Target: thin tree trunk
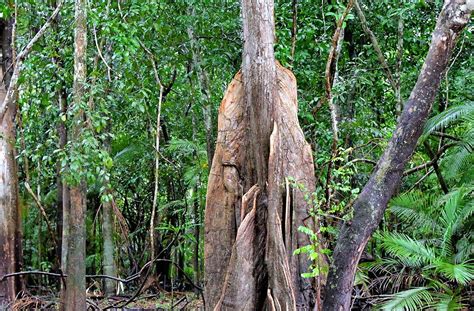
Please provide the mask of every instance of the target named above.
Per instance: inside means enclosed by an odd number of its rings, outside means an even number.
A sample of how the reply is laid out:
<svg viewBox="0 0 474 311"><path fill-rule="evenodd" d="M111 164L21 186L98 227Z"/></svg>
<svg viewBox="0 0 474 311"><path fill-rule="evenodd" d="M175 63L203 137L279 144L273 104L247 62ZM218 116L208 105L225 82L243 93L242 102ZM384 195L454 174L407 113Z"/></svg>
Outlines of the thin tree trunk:
<svg viewBox="0 0 474 311"><path fill-rule="evenodd" d="M67 278L66 289L65 310L86 310L85 266L86 250L85 246L86 232L85 224L86 208L86 184L82 176L79 181L70 186L70 204L69 227L69 236L67 258ZM74 51L74 68L73 101L75 106L76 112L73 119L73 124L71 132L71 140L73 144L71 155L77 156L77 152L81 150L79 147L82 137L81 133L84 127L84 111L79 107L84 100L86 81L86 72L87 28L86 24L87 12L87 0L75 0L75 28Z"/></svg>
<svg viewBox="0 0 474 311"><path fill-rule="evenodd" d="M387 148L379 161L369 181L365 186L354 204L354 218L350 221L346 222L341 229L333 257L334 261L331 266L326 287L326 298L324 302L324 310L349 310L354 278L358 262L369 238L380 222L389 201L400 183L405 165L410 158L416 146L438 90L440 82L446 69L458 36L470 19L470 11L465 1L453 0L446 0L437 22L433 35L429 51L415 86L408 101L405 105L397 126Z"/></svg>
<svg viewBox="0 0 474 311"><path fill-rule="evenodd" d="M2 245L2 251L0 251L0 275L16 272L18 260L18 255L15 247L21 245L16 231L18 215L18 183L17 168L15 158L15 130L14 117L15 111L8 110L3 119L0 125L0 245ZM10 278L0 283L0 307L8 302L14 299L18 288L17 283L18 278ZM3 85L0 91L0 102L6 97Z"/></svg>
<svg viewBox="0 0 474 311"><path fill-rule="evenodd" d="M114 252L113 229L113 202L111 197L113 193L109 187L109 179L105 183L107 188L106 195L109 196L105 202L103 202L102 211L102 224L103 246L103 270L104 274L115 277L117 273L114 258ZM106 295L111 295L115 294L116 290L116 281L109 279L104 279L104 290Z"/></svg>
<svg viewBox="0 0 474 311"><path fill-rule="evenodd" d="M331 149L331 160L328 165L326 179L325 193L326 203L326 210L329 210L331 205L332 193L331 189L332 175L332 170L335 163L334 162L338 154L339 131L338 127L339 119L339 107L334 102L333 94L332 90L338 79L338 63L340 52L341 51L344 37L344 32L343 23L353 6L353 1L349 1L347 6L344 12L337 22L337 26L332 39L332 44L326 66L325 75L325 89L326 101L328 102L331 119L331 126L333 134Z"/></svg>
<svg viewBox="0 0 474 311"><path fill-rule="evenodd" d="M199 286L200 281L201 277L200 276L199 253L200 247L199 249L200 239L200 220L199 205L198 188L194 186L193 191L194 195L193 206L194 228L194 236L195 240L194 249L194 257L193 261L194 277L194 283ZM196 294L199 292L195 289Z"/></svg>
<svg viewBox="0 0 474 311"><path fill-rule="evenodd" d="M198 80L198 84L200 89L203 106L202 109L206 134L206 142L208 163L208 167L211 168L212 161L214 154L215 148L213 140L212 115L212 105L210 96L210 92L208 79L206 71L202 68L200 52L199 45L195 37L193 27L189 26L187 30L189 38L191 42L193 64L193 68L197 73ZM194 7L190 6L188 10L190 16L195 16Z"/></svg>
<svg viewBox="0 0 474 311"><path fill-rule="evenodd" d="M150 223L150 234L151 256L151 260L154 260L156 257L157 248L159 247L160 237L158 236L155 240L155 220L158 224L160 221L160 215L156 211L158 203L159 181L159 161L160 153L159 155L160 141L160 132L161 110L163 95L164 88L159 77L156 65L153 54L147 50L148 55L149 54L153 69L156 84L159 89L159 95L157 107L157 114L155 136L155 156L154 179L154 186L152 207Z"/></svg>
<svg viewBox="0 0 474 311"><path fill-rule="evenodd" d="M297 38L297 25L298 5L298 0L292 0L292 19L291 40L291 54L290 63L293 68L294 62L295 54Z"/></svg>
<svg viewBox="0 0 474 311"><path fill-rule="evenodd" d="M442 190L445 194L449 193L449 189L445 180L438 165L438 160L437 162L436 156L431 148L430 144L426 141L423 144L428 155L429 156L432 163L433 168L438 179L440 186Z"/></svg>
<svg viewBox="0 0 474 311"><path fill-rule="evenodd" d="M15 118L17 111L16 101L0 120L0 245L2 245L2 251L0 251L0 275L16 272L20 268L21 252L21 219L19 211L18 196L18 181L16 155L15 147L16 139ZM6 104L7 89L9 88L11 79L11 71L6 71L12 64L12 35L14 20L1 20L2 32L1 30L2 57L0 95L1 106ZM19 278L14 277L6 280L0 283L0 308L9 302L14 300L17 292L20 288Z"/></svg>
<svg viewBox="0 0 474 311"><path fill-rule="evenodd" d="M61 249L60 256L61 264L60 266L61 272L65 273L67 268L67 261L69 234L69 225L70 203L70 196L69 187L65 181L62 173L58 172L57 186L58 188L58 208L62 210L60 213L62 219L58 219L58 223L62 224L58 228L61 238ZM58 127L59 143L59 147L61 150L65 150L68 138L67 135L67 130L65 122L61 118L61 117L67 115L67 96L64 89L58 94L59 107L61 116ZM60 293L61 301L61 308L63 310L66 297L65 289L65 284L62 280ZM66 166L63 170L67 170Z"/></svg>

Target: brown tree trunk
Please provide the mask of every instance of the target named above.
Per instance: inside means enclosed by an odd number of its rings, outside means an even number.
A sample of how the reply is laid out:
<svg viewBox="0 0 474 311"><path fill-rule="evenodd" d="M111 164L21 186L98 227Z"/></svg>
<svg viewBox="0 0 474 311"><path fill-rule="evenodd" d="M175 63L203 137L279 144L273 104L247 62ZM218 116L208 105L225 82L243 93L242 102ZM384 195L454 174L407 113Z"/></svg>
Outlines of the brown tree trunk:
<svg viewBox="0 0 474 311"><path fill-rule="evenodd" d="M0 118L0 248L0 275L16 272L19 268L19 261L21 257L21 220L19 212L18 197L18 182L15 146L16 138L15 122L16 106L15 109L8 109L2 118ZM11 19L6 21L2 20L1 24L2 64L1 69L0 102L4 104L7 89L9 85L11 76L11 72L6 70L12 65L12 27L14 20ZM14 300L19 287L18 278L9 278L0 283L0 309L4 304Z"/></svg>
<svg viewBox="0 0 474 311"><path fill-rule="evenodd" d="M69 235L69 226L70 204L70 196L69 187L65 181L61 172L58 172L57 184L58 190L58 208L62 212L58 213L61 217L58 221L58 228L61 237L60 266L62 273L65 273L67 269L67 258ZM63 151L65 148L68 140L67 133L66 123L60 119L58 127L59 143L59 148ZM61 115L67 116L67 97L63 89L58 95L58 98ZM64 281L61 281L60 298L61 296L61 308L64 307L66 297ZM57 166L61 166L59 162ZM67 170L67 167L62 169Z"/></svg>
<svg viewBox="0 0 474 311"><path fill-rule="evenodd" d="M310 243L308 236L297 231L303 225L315 231L313 219L307 215L310 205L304 198L305 194L314 192L314 168L311 150L298 124L297 111L296 80L292 73L275 62L273 46L274 38L273 0L254 1L244 0L242 4L244 35L244 44L242 73L238 73L229 86L220 107L218 122L218 137L209 180L205 216L205 297L207 310L260 310L264 308L283 310L309 310L315 307L314 288L309 279L301 278L301 273L306 272L310 263L305 255L293 255L294 250ZM306 190L287 188L288 177L292 178Z"/></svg>
<svg viewBox="0 0 474 311"><path fill-rule="evenodd" d="M465 0L446 0L437 22L433 35L429 51L415 86L409 99L406 103L398 124L387 148L378 163L371 177L354 204L354 219L343 224L334 253L326 288L326 297L324 301L324 310L349 310L350 306L354 277L358 262L369 238L378 225L382 218L388 202L398 187L402 178L405 165L410 158L416 146L438 90L440 81L447 66L458 36L470 19L470 11Z"/></svg>
<svg viewBox="0 0 474 311"><path fill-rule="evenodd" d="M85 254L86 250L85 245L86 234L85 227L86 201L86 186L85 182L82 178L81 181L70 186L70 204L69 227L69 235L67 261L67 278L66 289L65 310L86 310L85 266ZM86 82L86 50L87 46L86 9L87 4L86 0L75 0L75 30L74 53L74 69L73 100L76 111L73 121L71 140L73 144L71 156L76 156L80 151L81 133L84 126L84 112L79 106L84 102L84 98ZM77 174L81 172L73 172Z"/></svg>

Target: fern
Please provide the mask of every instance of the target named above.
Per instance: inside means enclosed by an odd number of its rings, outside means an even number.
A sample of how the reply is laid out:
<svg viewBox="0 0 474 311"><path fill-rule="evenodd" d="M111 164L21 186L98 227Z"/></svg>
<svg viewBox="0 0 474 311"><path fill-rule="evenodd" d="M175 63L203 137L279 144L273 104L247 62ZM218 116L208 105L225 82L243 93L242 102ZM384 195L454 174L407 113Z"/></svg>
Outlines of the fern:
<svg viewBox="0 0 474 311"><path fill-rule="evenodd" d="M419 287L400 292L393 295L391 299L386 303L381 306L382 310L387 310L394 311L398 310L403 311L414 311L421 310L425 306L433 301L433 298L430 292L428 287Z"/></svg>

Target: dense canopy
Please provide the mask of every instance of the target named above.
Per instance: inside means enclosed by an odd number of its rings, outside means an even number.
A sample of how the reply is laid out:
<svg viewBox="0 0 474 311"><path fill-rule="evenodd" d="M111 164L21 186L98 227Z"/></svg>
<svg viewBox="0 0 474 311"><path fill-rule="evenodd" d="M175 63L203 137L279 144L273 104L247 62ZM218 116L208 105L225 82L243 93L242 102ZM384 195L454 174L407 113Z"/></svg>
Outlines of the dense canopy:
<svg viewBox="0 0 474 311"><path fill-rule="evenodd" d="M168 1L4 0L0 5L1 73L0 104L0 309L57 308L64 310L106 309L112 307L221 310L368 310L381 307L387 310L466 310L473 308L474 118L474 29L470 16L474 3L470 0L350 0Z"/></svg>

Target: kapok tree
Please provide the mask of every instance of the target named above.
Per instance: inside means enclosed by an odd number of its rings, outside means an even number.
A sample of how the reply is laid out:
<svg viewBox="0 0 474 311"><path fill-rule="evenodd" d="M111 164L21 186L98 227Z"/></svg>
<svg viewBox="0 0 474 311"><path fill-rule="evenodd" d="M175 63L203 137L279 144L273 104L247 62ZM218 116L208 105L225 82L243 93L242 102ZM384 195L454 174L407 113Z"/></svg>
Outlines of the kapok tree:
<svg viewBox="0 0 474 311"><path fill-rule="evenodd" d="M274 0L242 0L242 9L244 42L242 68L230 84L219 109L217 142L209 179L205 217L205 289L206 309L260 310L265 305L285 310L311 310L316 302L315 287L310 279L303 278L300 274L307 272L310 262L305 255L292 255L295 250L310 243L308 236L297 229L302 225L316 231L313 219L309 215L310 204L305 199L306 191L312 193L315 187L314 168L311 149L305 139L297 119L297 90L295 76L276 62L274 54ZM289 186L289 177L302 186L300 191Z"/></svg>

